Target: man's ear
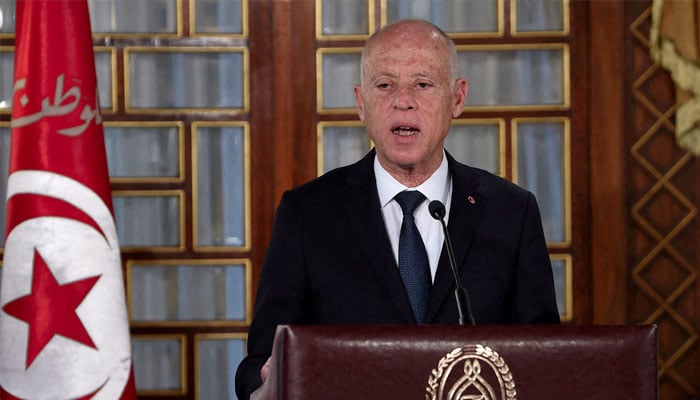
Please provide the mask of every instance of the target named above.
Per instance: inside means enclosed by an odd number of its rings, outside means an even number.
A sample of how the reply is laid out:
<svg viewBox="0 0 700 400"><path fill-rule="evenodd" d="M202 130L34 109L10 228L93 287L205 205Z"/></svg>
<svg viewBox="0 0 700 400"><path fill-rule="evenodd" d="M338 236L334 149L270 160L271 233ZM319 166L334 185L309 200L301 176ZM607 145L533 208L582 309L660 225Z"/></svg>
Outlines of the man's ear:
<svg viewBox="0 0 700 400"><path fill-rule="evenodd" d="M461 114L463 110L467 95L468 91L468 82L464 78L460 78L455 81L454 96L454 100L452 114L453 118L458 118Z"/></svg>
<svg viewBox="0 0 700 400"><path fill-rule="evenodd" d="M356 103L358 114L359 117L361 121L364 121L364 107L362 95L362 90L361 85L357 84L355 85L354 86L354 92Z"/></svg>

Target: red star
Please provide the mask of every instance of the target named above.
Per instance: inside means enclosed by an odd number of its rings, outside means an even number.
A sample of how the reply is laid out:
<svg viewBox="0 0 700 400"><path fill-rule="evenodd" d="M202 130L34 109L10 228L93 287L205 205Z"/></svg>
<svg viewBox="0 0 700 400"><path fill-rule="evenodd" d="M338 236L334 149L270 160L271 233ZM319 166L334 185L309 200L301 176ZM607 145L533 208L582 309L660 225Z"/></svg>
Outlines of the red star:
<svg viewBox="0 0 700 400"><path fill-rule="evenodd" d="M93 348L97 349L75 310L82 302L100 277L99 275L61 285L57 281L39 253L35 250L32 288L29 294L6 304L2 309L7 313L29 324L29 332L26 365L26 369L30 366L36 357L55 335L60 335Z"/></svg>

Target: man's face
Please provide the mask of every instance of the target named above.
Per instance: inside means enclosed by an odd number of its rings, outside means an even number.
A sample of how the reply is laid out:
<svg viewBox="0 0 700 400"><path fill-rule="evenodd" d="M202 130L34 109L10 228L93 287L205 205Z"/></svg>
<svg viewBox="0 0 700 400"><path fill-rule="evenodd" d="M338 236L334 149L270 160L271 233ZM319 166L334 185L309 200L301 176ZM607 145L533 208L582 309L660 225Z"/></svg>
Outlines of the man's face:
<svg viewBox="0 0 700 400"><path fill-rule="evenodd" d="M384 168L393 173L430 174L438 167L442 159L442 150L452 119L461 113L466 96L467 84L463 78L452 82L449 59L449 47L435 33L431 33L423 27L407 27L399 32L395 29L390 32L385 32L372 43L365 57L362 85L354 87L359 117L365 122L369 136L374 142L379 160Z"/></svg>

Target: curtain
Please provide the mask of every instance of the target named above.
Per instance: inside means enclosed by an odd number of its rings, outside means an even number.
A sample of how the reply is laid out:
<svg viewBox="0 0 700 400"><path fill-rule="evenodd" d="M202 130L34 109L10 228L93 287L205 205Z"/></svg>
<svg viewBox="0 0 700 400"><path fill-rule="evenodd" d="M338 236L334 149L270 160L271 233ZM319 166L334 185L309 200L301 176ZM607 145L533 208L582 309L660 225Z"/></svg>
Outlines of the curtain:
<svg viewBox="0 0 700 400"><path fill-rule="evenodd" d="M653 0L652 11L652 26L650 36L650 50L652 58L670 72L677 89L676 135L679 146L690 151L696 155L700 155L700 3L696 0Z"/></svg>

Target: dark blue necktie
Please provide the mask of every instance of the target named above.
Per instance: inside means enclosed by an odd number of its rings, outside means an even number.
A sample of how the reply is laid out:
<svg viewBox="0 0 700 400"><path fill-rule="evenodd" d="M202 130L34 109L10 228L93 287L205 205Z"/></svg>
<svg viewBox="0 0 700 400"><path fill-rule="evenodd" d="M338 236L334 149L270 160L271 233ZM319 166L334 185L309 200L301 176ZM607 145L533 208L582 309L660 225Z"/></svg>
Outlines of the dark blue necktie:
<svg viewBox="0 0 700 400"><path fill-rule="evenodd" d="M403 219L400 233L398 259L399 270L406 288L416 321L420 324L424 324L430 290L432 285L427 254L425 246L415 223L413 213L416 208L426 199L424 195L418 191L403 191L396 195L395 199L401 207L403 212Z"/></svg>

